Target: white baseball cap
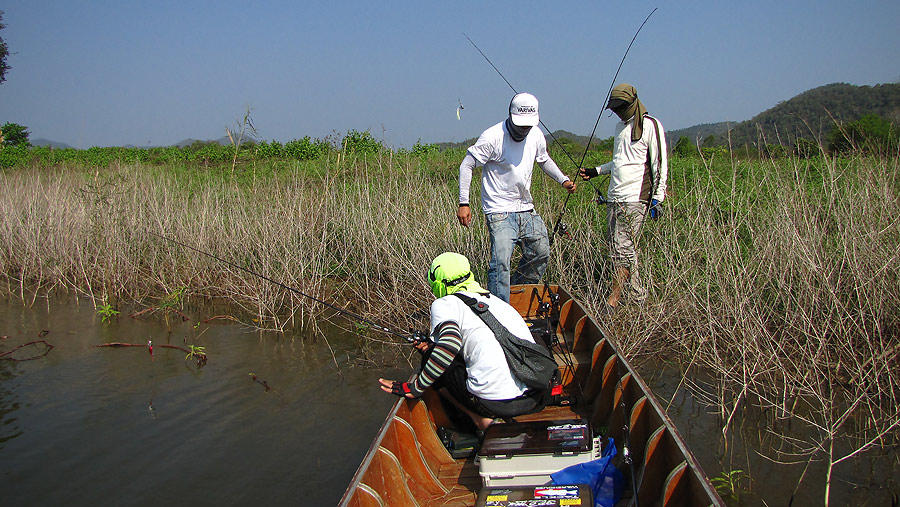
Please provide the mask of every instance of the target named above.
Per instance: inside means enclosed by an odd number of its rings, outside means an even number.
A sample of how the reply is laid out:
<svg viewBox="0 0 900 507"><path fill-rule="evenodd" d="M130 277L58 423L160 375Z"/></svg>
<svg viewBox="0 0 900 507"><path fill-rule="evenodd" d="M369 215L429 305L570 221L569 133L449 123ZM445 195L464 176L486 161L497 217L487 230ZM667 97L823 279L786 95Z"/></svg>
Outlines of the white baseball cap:
<svg viewBox="0 0 900 507"><path fill-rule="evenodd" d="M536 97L529 93L518 93L512 98L509 108L509 112L512 122L517 126L527 126L531 127L536 126L539 122L538 101Z"/></svg>

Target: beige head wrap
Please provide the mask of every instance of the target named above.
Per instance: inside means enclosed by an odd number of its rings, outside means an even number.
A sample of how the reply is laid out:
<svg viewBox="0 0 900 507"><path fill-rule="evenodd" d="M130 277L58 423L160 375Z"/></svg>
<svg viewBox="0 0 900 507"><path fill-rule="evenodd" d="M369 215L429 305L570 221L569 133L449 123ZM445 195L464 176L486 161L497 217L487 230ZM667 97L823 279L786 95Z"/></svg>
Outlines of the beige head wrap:
<svg viewBox="0 0 900 507"><path fill-rule="evenodd" d="M613 88L610 95L610 101L619 100L626 102L628 105L620 115L624 122L631 117L635 118L632 127L632 132L631 139L633 143L642 137L643 124L642 117L647 114L646 108L637 97L637 93L635 89L632 85L625 83L621 83Z"/></svg>

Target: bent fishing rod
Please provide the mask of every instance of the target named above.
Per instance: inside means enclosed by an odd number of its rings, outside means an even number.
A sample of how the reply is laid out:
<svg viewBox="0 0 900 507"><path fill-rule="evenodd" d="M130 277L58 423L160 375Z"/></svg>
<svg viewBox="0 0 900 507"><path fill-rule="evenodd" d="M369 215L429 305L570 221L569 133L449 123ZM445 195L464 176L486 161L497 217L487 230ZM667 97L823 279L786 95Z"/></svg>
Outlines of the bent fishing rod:
<svg viewBox="0 0 900 507"><path fill-rule="evenodd" d="M605 98L601 105L601 110L598 116L582 156L581 161L576 167L576 179L578 170L582 167L591 143L610 97L611 91L614 86L620 71L634 42L644 26L650 18L659 8L654 8L647 16L634 35L623 56L612 80ZM549 238L551 246L560 227L562 218L565 213L571 194L567 194L565 198L562 210L559 215L554 226L553 231ZM607 202L600 191L592 185L598 196L597 202L601 205Z"/></svg>
<svg viewBox="0 0 900 507"><path fill-rule="evenodd" d="M213 254L187 244L172 238L148 231L152 235L209 257L230 266L267 281L293 293L307 298L353 319L369 325L375 330L383 333L401 338L408 342L414 343L414 342L427 340L427 336L417 330L409 333L402 333L396 330L375 322L349 310L342 308L311 295L230 261L221 258Z"/></svg>
<svg viewBox="0 0 900 507"><path fill-rule="evenodd" d="M472 40L468 35L463 32L463 35L491 66L506 83L515 94L519 93L516 89L505 77L501 72L478 46ZM544 130L550 135L554 142L565 154L572 164L576 164L574 159L545 124L542 120L539 119L539 123Z"/></svg>

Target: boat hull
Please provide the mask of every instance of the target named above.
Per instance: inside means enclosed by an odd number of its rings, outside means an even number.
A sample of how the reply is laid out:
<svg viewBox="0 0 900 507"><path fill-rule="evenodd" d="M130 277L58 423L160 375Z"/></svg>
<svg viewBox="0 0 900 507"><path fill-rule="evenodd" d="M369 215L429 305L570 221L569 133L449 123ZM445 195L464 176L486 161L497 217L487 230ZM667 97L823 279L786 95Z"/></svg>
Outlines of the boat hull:
<svg viewBox="0 0 900 507"><path fill-rule="evenodd" d="M563 289L550 285L515 285L511 291L510 302L528 321L549 317L556 344L554 354L559 365L565 393L577 401L571 406L550 406L538 413L517 417L520 422L581 418L588 421L596 434L615 439L618 459L616 464L626 478L626 491L618 505L629 505L637 494L639 505L724 505L698 462L650 389L603 331L601 323ZM400 399L391 409L341 500L341 506L472 506L482 487L482 481L473 457L454 459L438 437L437 427L453 427L437 393L430 391L420 400ZM624 462L626 441L631 464ZM555 301L552 313L546 310Z"/></svg>

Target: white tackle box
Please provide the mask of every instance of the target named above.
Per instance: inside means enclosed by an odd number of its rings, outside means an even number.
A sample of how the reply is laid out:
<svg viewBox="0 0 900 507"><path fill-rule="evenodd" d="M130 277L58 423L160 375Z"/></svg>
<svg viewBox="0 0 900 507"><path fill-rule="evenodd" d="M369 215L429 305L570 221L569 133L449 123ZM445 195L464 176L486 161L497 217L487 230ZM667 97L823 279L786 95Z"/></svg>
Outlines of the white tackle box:
<svg viewBox="0 0 900 507"><path fill-rule="evenodd" d="M495 423L488 428L476 458L484 487L509 486L537 486L549 483L551 474L570 466L600 458L600 438L593 439L588 421L578 419L539 421L519 423Z"/></svg>

